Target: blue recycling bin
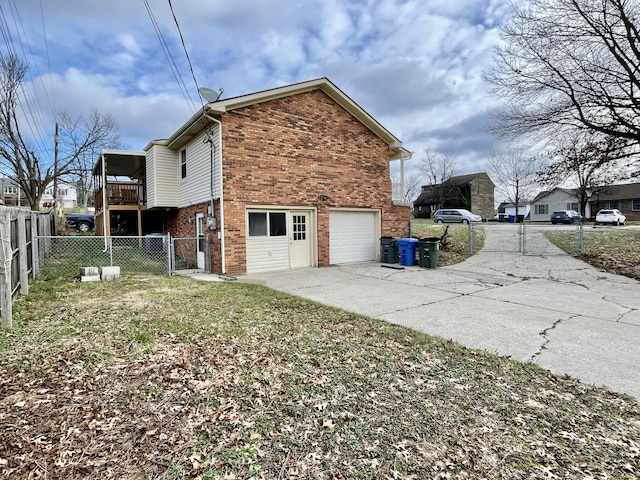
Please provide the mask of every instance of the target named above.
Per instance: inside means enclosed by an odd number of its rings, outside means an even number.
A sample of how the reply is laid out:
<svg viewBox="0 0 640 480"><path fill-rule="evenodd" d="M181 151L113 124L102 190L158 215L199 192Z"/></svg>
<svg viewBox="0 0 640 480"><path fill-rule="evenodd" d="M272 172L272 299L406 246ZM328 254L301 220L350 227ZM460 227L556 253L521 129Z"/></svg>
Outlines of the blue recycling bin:
<svg viewBox="0 0 640 480"><path fill-rule="evenodd" d="M418 239L412 238L402 238L398 240L398 244L400 252L400 264L406 266L414 266L415 263L416 251L418 244Z"/></svg>

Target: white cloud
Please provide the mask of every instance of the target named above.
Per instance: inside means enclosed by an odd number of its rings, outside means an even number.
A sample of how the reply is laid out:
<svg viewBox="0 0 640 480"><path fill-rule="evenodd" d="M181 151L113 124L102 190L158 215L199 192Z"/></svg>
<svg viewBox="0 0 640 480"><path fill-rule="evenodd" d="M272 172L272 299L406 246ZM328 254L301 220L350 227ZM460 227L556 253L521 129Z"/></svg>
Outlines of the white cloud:
<svg viewBox="0 0 640 480"><path fill-rule="evenodd" d="M494 142L481 128L498 101L487 96L481 73L490 63L493 44L497 41L497 28L509 12L508 0L328 0L246 0L242 2L214 2L207 0L182 0L173 4L199 85L216 89L225 87L225 98L326 75L413 150L430 147L459 156L471 170L484 158L487 146ZM52 90L56 108L79 114L88 112L93 106L109 112L117 119L123 138L134 149L142 148L150 139L168 136L193 114L177 83L143 2L58 0L54 3L25 0L16 3L23 25L9 25L17 31L24 27L23 46L34 69L39 91ZM165 0L149 0L151 10L192 99L199 105L195 86L171 12ZM46 123L55 121L53 112L43 107ZM48 43L44 44L43 17Z"/></svg>

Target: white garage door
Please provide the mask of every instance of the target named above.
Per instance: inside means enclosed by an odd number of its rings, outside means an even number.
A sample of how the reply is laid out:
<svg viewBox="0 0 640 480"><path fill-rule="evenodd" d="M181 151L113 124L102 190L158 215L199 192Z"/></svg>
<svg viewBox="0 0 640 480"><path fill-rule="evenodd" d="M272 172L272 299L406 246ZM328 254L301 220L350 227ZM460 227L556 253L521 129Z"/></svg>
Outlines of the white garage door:
<svg viewBox="0 0 640 480"><path fill-rule="evenodd" d="M376 259L376 212L368 212L332 211L330 215L330 264L336 264L366 261L372 261Z"/></svg>

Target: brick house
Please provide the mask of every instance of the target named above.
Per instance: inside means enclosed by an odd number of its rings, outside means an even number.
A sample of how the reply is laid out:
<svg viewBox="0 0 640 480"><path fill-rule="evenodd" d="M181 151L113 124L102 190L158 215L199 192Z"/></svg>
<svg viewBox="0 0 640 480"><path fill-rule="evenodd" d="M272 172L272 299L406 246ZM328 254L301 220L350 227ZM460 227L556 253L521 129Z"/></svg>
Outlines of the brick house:
<svg viewBox="0 0 640 480"><path fill-rule="evenodd" d="M494 216L494 196L495 184L485 172L451 177L447 182L435 185L424 185L420 195L414 202L413 214L417 218L430 218L435 211L440 208L464 208L486 219Z"/></svg>
<svg viewBox="0 0 640 480"><path fill-rule="evenodd" d="M208 103L168 139L151 141L141 152L104 151L94 169L99 186L96 195L96 226L98 234L112 232L115 218L120 226L126 223L129 234L169 233L174 237L193 237L209 241L210 249L202 247L207 242L198 242L197 265L215 272L233 275L255 272L373 260L380 259L379 236L408 236L410 211L406 204L392 199L390 161L403 161L411 157L400 141L326 78L310 81ZM108 182L107 175L127 176L127 182Z"/></svg>

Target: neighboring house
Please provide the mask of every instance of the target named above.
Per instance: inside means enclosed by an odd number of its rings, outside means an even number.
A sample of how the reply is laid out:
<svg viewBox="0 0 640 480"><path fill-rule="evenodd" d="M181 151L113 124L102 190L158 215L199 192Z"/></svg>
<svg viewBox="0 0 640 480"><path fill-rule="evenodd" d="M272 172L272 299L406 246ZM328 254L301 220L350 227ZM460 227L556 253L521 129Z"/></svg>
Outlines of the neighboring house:
<svg viewBox="0 0 640 480"><path fill-rule="evenodd" d="M57 184L58 194L57 199L58 205L64 209L74 208L77 207L77 188L73 185L59 180ZM39 203L40 209L52 208L54 207L53 188L53 181L45 189Z"/></svg>
<svg viewBox="0 0 640 480"><path fill-rule="evenodd" d="M625 214L628 220L640 220L640 183L596 187L589 189L587 193L589 200L586 205L585 212L580 212L579 189L555 188L549 191L540 192L531 203L531 213L530 217L532 221L549 221L552 213L557 210L575 210L581 213L588 219L594 217L598 210L605 208L616 208Z"/></svg>
<svg viewBox="0 0 640 480"><path fill-rule="evenodd" d="M414 202L413 215L417 218L430 218L437 208L465 208L486 219L494 216L494 193L495 185L487 174L483 172L474 174L456 176L441 184L435 185L423 185L421 194Z"/></svg>
<svg viewBox="0 0 640 480"><path fill-rule="evenodd" d="M594 188L589 191L590 199L588 205L593 216L601 209L617 209L621 211L629 221L640 221L640 183L633 183L629 184L623 184L606 186ZM588 218L592 217L589 214Z"/></svg>
<svg viewBox="0 0 640 480"><path fill-rule="evenodd" d="M517 215L524 218L528 218L530 213L531 207L530 203L519 203L517 210ZM516 207L514 203L505 203L500 205L504 206L503 207L503 212L506 217L512 216L516 217Z"/></svg>
<svg viewBox="0 0 640 480"><path fill-rule="evenodd" d="M228 275L354 262L380 260L380 236L408 236L411 210L392 199L390 161L408 159L410 155L399 140L326 78L315 80L208 103L168 139L149 142L143 152L103 151L94 169L98 188L96 195L96 229L98 234L114 233L114 227L135 235L170 233L173 237L209 239L210 249L203 240L196 243L197 266ZM127 177L127 182L106 180L115 177Z"/></svg>
<svg viewBox="0 0 640 480"><path fill-rule="evenodd" d="M531 208L530 221L550 221L552 212L562 210L574 210L583 214L587 218L589 217L584 212L580 212L580 204L577 195L578 189L560 188L558 187L551 190L541 192L531 201Z"/></svg>
<svg viewBox="0 0 640 480"><path fill-rule="evenodd" d="M0 200L2 200L3 204L8 206L12 206L29 205L20 187L12 180L3 176L0 180Z"/></svg>

